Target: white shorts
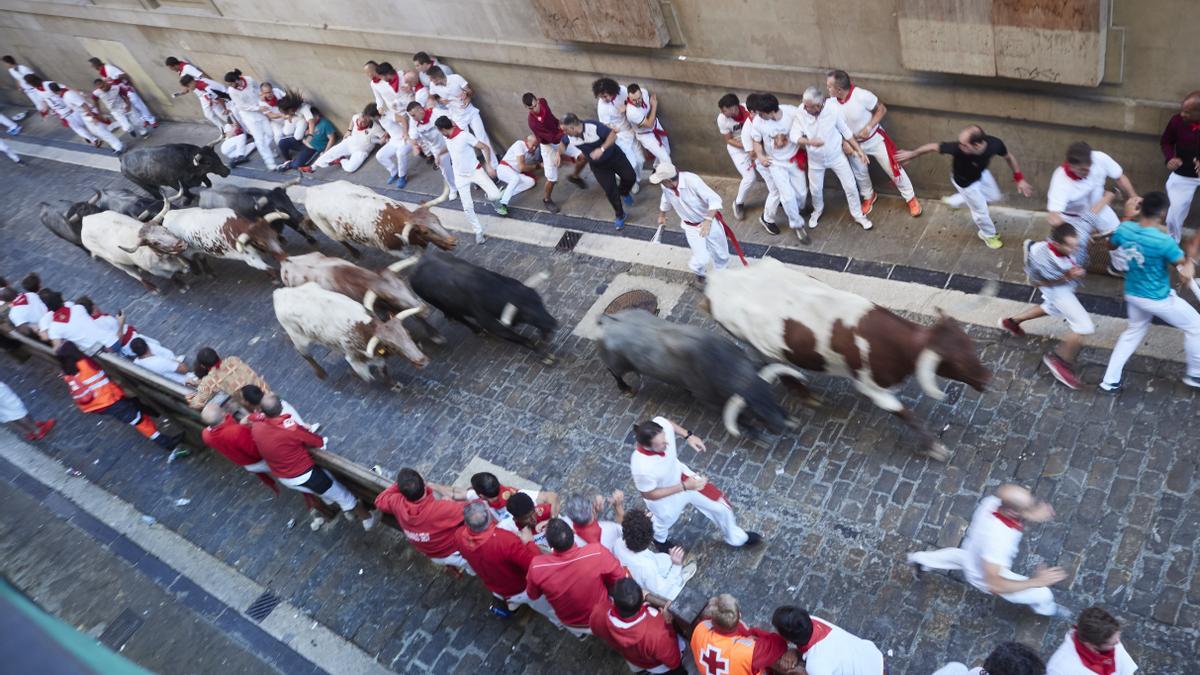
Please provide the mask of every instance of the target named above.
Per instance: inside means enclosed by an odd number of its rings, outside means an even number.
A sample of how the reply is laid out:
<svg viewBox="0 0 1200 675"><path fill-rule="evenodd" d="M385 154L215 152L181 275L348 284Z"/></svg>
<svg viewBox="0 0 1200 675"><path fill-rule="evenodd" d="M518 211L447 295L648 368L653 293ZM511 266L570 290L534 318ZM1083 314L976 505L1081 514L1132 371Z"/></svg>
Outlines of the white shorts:
<svg viewBox="0 0 1200 675"><path fill-rule="evenodd" d="M357 507L358 501L356 497L330 473L320 467L315 467L309 471L293 478L277 477L279 482L292 489L297 491L316 495L327 504L337 504L340 509L345 512L351 511ZM303 486L319 471L324 473L332 485L322 493Z"/></svg>
<svg viewBox="0 0 1200 675"><path fill-rule="evenodd" d="M559 146L541 143L539 146L542 162L543 171L547 181L552 182L557 182L560 166L556 166L554 161L560 151L562 156L560 163L568 159L574 159L580 156L581 152L575 147L569 147L564 150Z"/></svg>
<svg viewBox="0 0 1200 675"><path fill-rule="evenodd" d="M1042 307L1050 316L1061 317L1067 322L1071 332L1081 335L1092 335L1095 331L1095 324L1084 307L1080 303L1075 293L1075 289L1069 284L1056 286L1044 287L1039 288L1043 298Z"/></svg>
<svg viewBox="0 0 1200 675"><path fill-rule="evenodd" d="M0 381L0 423L10 423L22 419L28 415L27 409L17 395L9 386Z"/></svg>

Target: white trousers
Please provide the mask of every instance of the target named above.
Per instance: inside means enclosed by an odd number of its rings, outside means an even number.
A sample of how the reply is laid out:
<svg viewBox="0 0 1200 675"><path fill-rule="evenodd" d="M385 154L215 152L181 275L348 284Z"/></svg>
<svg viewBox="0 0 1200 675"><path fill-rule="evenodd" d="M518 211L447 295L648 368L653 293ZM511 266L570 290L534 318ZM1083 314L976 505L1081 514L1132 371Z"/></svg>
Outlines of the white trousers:
<svg viewBox="0 0 1200 675"><path fill-rule="evenodd" d="M1155 300L1125 295L1129 324L1116 341L1103 381L1112 384L1120 382L1125 364L1143 340L1154 316L1185 332L1186 371L1189 376L1200 378L1200 314L1172 290L1167 299Z"/></svg>
<svg viewBox="0 0 1200 675"><path fill-rule="evenodd" d="M655 157L654 165L656 166L661 163L673 164L670 153L669 139L665 136L661 139L661 143L653 132L635 133L637 142Z"/></svg>
<svg viewBox="0 0 1200 675"><path fill-rule="evenodd" d="M108 126L101 122L90 117L81 115L85 127L96 137L105 143L114 150L119 152L124 149L123 143L109 130Z"/></svg>
<svg viewBox="0 0 1200 675"><path fill-rule="evenodd" d="M710 262L715 270L723 269L729 264L730 258L727 238L723 227L714 218L708 237L702 237L700 233L700 227L681 222L681 226L693 255L688 264L689 269L694 273L702 277L706 276L708 266Z"/></svg>
<svg viewBox="0 0 1200 675"><path fill-rule="evenodd" d="M493 596L506 602L509 611L515 611L522 605L526 605L541 614L549 620L556 626L561 628L564 627L557 617L553 609L544 595L535 600L531 600L525 591L523 591L515 595L506 597L493 592Z"/></svg>
<svg viewBox="0 0 1200 675"><path fill-rule="evenodd" d="M388 172L390 177L401 176L407 176L409 164L412 157L413 147L411 142L400 137L392 136L390 140L379 149L375 156L376 161L382 165Z"/></svg>
<svg viewBox="0 0 1200 675"><path fill-rule="evenodd" d="M135 89L129 88L126 95L128 101L138 115L150 125L156 124L157 120L143 100Z"/></svg>
<svg viewBox="0 0 1200 675"><path fill-rule="evenodd" d="M447 151L442 154L436 159L435 164L442 177L449 189L449 199L456 199L457 191L455 183L452 162Z"/></svg>
<svg viewBox="0 0 1200 675"><path fill-rule="evenodd" d="M223 134L224 125L229 121L229 115L228 111L223 104L213 105L206 97L200 96L199 99L204 117L211 123Z"/></svg>
<svg viewBox="0 0 1200 675"><path fill-rule="evenodd" d="M1090 241L1093 236L1101 236L1110 234L1120 225L1120 220L1112 208L1105 205L1098 213L1087 212L1074 215L1062 214L1063 220L1072 225L1078 234L1079 240L1079 245L1074 256L1076 263L1082 267L1086 267L1089 259L1088 252ZM1109 251L1110 262L1113 268L1120 271L1124 271L1128 268L1127 255L1123 250L1118 249Z"/></svg>
<svg viewBox="0 0 1200 675"><path fill-rule="evenodd" d="M500 164L497 168L497 179L506 184L500 199L501 204L508 205L514 196L535 186L535 179L519 172L513 168L504 164Z"/></svg>
<svg viewBox="0 0 1200 675"><path fill-rule="evenodd" d="M850 213L856 222L862 223L867 222L867 218L863 215L861 200L853 170L847 157L840 153L836 159L830 166L825 166L820 162L815 162L809 157L809 165L807 173L813 207L813 211L810 217L814 223L823 212L824 204L823 194L825 173L827 169L834 172L844 192Z"/></svg>
<svg viewBox="0 0 1200 675"><path fill-rule="evenodd" d="M19 157L4 140L0 140L0 152L7 156L8 158L14 162L18 162L21 161Z"/></svg>
<svg viewBox="0 0 1200 675"><path fill-rule="evenodd" d="M109 114L122 130L131 134L143 128L147 125L137 112L131 108L123 110L109 110Z"/></svg>
<svg viewBox="0 0 1200 675"><path fill-rule="evenodd" d="M634 170L638 182L641 181L644 164L644 156L633 132L623 132L618 134L615 143L624 154Z"/></svg>
<svg viewBox="0 0 1200 675"><path fill-rule="evenodd" d="M0 125L2 125L6 128L10 130L14 129L18 127L17 123L8 117L0 113Z"/></svg>
<svg viewBox="0 0 1200 675"><path fill-rule="evenodd" d="M273 169L278 163L273 147L274 135L269 118L257 112L240 111L238 116L244 130L253 137L255 145L268 170Z"/></svg>
<svg viewBox="0 0 1200 675"><path fill-rule="evenodd" d="M733 163L741 178L734 203L744 205L746 197L755 180L755 163L747 152L726 145L726 149ZM769 186L769 192L773 192L773 186Z"/></svg>
<svg viewBox="0 0 1200 675"><path fill-rule="evenodd" d="M357 498L331 474L326 471L332 484L330 488L323 493L317 493L310 489L303 487L303 483L308 482L316 468L310 471L293 478L276 477L278 481L289 488L299 492L317 495L324 502L331 505L335 504L343 511L348 512L353 510L358 504Z"/></svg>
<svg viewBox="0 0 1200 675"><path fill-rule="evenodd" d="M552 145L542 143L539 147L542 160L543 172L547 180L552 183L557 182L560 168L562 164L566 164L570 160L575 160L583 154L575 147L569 147L565 150L561 150L561 146Z"/></svg>
<svg viewBox="0 0 1200 675"><path fill-rule="evenodd" d="M476 107L472 106L464 111L452 111L450 116L456 125L463 129L468 131L491 149L492 165L494 169L498 163L499 159L496 155L494 147L491 142L479 111Z"/></svg>
<svg viewBox="0 0 1200 675"><path fill-rule="evenodd" d="M907 558L909 563L932 569L955 570L966 570L969 552L958 548L946 548L933 551L927 551L909 554ZM1029 605L1038 615L1049 616L1055 615L1057 607L1052 591L1046 587L1040 587L999 595L1004 599L1015 604ZM1001 571L1001 576L1008 580L1021 581L1029 578L1006 569ZM987 588L971 579L966 574L968 583L980 590L990 594Z"/></svg>
<svg viewBox="0 0 1200 675"><path fill-rule="evenodd" d="M776 160L772 159L769 170L779 196L780 201L789 220L789 227L795 229L806 226L800 213L808 197L807 178L804 171L792 161Z"/></svg>
<svg viewBox="0 0 1200 675"><path fill-rule="evenodd" d="M1067 323L1071 332L1081 335L1092 335L1095 331L1095 324L1077 298L1074 287L1068 283L1063 285L1039 287L1043 300L1041 307L1051 316L1063 318Z"/></svg>
<svg viewBox="0 0 1200 675"><path fill-rule="evenodd" d="M9 386L0 381L0 423L10 423L24 418L28 415L28 411L19 397Z"/></svg>
<svg viewBox="0 0 1200 675"><path fill-rule="evenodd" d="M1189 213L1196 189L1200 187L1200 178L1184 177L1172 172L1167 179L1165 189L1169 198L1170 205L1165 221L1170 233L1178 243L1181 240L1183 225Z"/></svg>
<svg viewBox="0 0 1200 675"><path fill-rule="evenodd" d="M348 136L338 143L329 148L312 163L312 168L322 168L330 166L332 162L338 159L342 159L340 166L346 173L351 173L359 169L370 155L373 145L368 145L366 150L363 150L361 140L352 136Z"/></svg>
<svg viewBox="0 0 1200 675"><path fill-rule="evenodd" d="M308 121L299 115L283 120L282 131L284 137L291 137L298 141L302 141L308 130Z"/></svg>
<svg viewBox="0 0 1200 675"><path fill-rule="evenodd" d="M433 563L438 565L457 568L472 576L476 576L475 572L468 562L463 558L459 552L455 552L449 556L438 558L429 558Z"/></svg>
<svg viewBox="0 0 1200 675"><path fill-rule="evenodd" d="M488 201L498 201L501 197L501 192L489 175L481 168L476 168L473 173L465 176L457 173L454 176L454 184L467 219L476 234L483 234L483 227L475 211L474 202L471 190L471 185L477 185L484 191Z"/></svg>
<svg viewBox="0 0 1200 675"><path fill-rule="evenodd" d="M877 133L859 144L868 158L876 161L896 186L902 197L907 201L915 198L915 192L906 171L901 166L899 178L893 174L891 163L883 137ZM869 165L862 162L856 157L850 156L849 161L853 170L862 199L868 199L874 195L874 191L869 172Z"/></svg>
<svg viewBox="0 0 1200 675"><path fill-rule="evenodd" d="M668 540L670 527L674 525L688 505L695 508L721 530L726 543L735 546L740 546L748 540L748 534L737 525L735 516L729 505L723 501L713 501L697 491L688 490L655 500L646 500L645 503L652 516L655 541L664 542Z"/></svg>
<svg viewBox="0 0 1200 675"><path fill-rule="evenodd" d="M34 89L27 89L22 86L22 91L31 102L36 110L42 112L47 110L47 106L40 98Z"/></svg>
<svg viewBox="0 0 1200 675"><path fill-rule="evenodd" d="M236 136L224 139L220 146L220 152L232 161L246 157L255 151L255 145L250 138L248 134L243 133Z"/></svg>
<svg viewBox="0 0 1200 675"><path fill-rule="evenodd" d="M765 221L769 223L775 223L777 213L781 203L781 198L773 177L768 166L764 168L761 164L755 163L754 169L763 180L768 190L768 194L765 202L762 216Z"/></svg>
<svg viewBox="0 0 1200 675"><path fill-rule="evenodd" d="M77 112L72 112L64 118L71 130L88 143L95 143L98 139L88 128L82 115Z"/></svg>
<svg viewBox="0 0 1200 675"><path fill-rule="evenodd" d="M996 226L990 216L988 204L1000 200L1002 196L998 185L990 171L985 169L982 173L980 179L965 187L957 185L951 177L951 182L970 211L973 222L985 236L992 237L997 235Z"/></svg>

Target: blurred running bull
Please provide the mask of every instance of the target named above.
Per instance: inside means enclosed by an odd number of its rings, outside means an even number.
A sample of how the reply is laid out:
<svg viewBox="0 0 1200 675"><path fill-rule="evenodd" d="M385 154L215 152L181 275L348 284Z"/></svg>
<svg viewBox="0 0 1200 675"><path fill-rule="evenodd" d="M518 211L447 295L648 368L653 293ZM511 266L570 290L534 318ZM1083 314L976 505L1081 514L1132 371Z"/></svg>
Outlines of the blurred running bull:
<svg viewBox="0 0 1200 675"><path fill-rule="evenodd" d="M211 145L201 146L189 144L169 144L157 146L140 146L126 151L120 158L121 174L155 198L164 198L163 186L180 190L175 197L181 197L189 204L192 197L191 189L203 185L209 187L213 186L207 175L212 173L225 178L231 173Z"/></svg>
<svg viewBox="0 0 1200 675"><path fill-rule="evenodd" d="M341 243L356 258L362 254L352 243L362 244L396 254L407 247L425 247L430 244L445 250L454 250L457 240L441 223L429 207L445 199L447 193L411 211L399 202L378 194L368 188L345 181L334 182L292 189L296 195L300 195L311 222L327 236Z"/></svg>
<svg viewBox="0 0 1200 675"><path fill-rule="evenodd" d="M224 185L208 188L198 191L198 206L205 209L230 208L241 217L250 219L259 218L275 212L286 214L286 218L273 221L271 226L282 237L284 225L288 225L302 236L312 246L318 242L305 228L306 224L311 225L289 197L286 188L299 182L299 178L295 181L273 189L239 187L231 185Z"/></svg>
<svg viewBox="0 0 1200 675"><path fill-rule="evenodd" d="M821 371L852 379L856 388L879 407L898 416L919 435L930 457L943 461L949 457L946 448L930 434L892 390L914 374L923 392L938 400L945 397L937 383L937 376L958 380L981 392L991 379L991 372L980 362L971 339L953 319L943 315L930 327L911 322L857 295L833 288L772 258L763 258L752 266L725 269L712 273L704 290L712 316L735 337L747 341L767 357L810 370Z"/></svg>
<svg viewBox="0 0 1200 675"><path fill-rule="evenodd" d="M170 210L161 220L161 224L147 223L142 229L137 246L159 247L156 237L160 228L187 245L186 258L193 263L196 271L206 267L205 256L241 261L253 268L275 275L267 259L281 261L287 257L269 223L284 218L285 214L278 212L254 219L240 217L230 209L193 209Z"/></svg>
<svg viewBox="0 0 1200 675"><path fill-rule="evenodd" d="M783 364L770 364L759 370L743 350L731 342L699 327L668 322L640 309L631 309L599 317L598 322L602 335L597 345L601 360L616 379L620 390L629 395L636 393L623 378L627 373L634 372L655 378L686 390L697 399L706 403L723 404L723 422L730 436L739 436L738 419L743 411L748 411L774 433L780 433L791 424L785 411L777 402L769 386L780 377L786 375L802 382L805 376L794 368Z"/></svg>
<svg viewBox="0 0 1200 675"><path fill-rule="evenodd" d="M128 216L110 210L85 216L81 220L81 245L94 257L103 259L142 283L146 289L155 293L158 289L149 277L175 278L189 268L181 256L187 248L187 244L157 225L166 214L169 204L164 204L158 215L147 224ZM141 245L147 236L153 239L152 245ZM153 228L149 234L143 231L147 228Z"/></svg>
<svg viewBox="0 0 1200 675"><path fill-rule="evenodd" d="M55 235L85 250L80 238L83 217L108 211L118 213L144 222L161 210L162 201L145 197L124 189L94 190L94 195L86 201L72 202L65 200L58 200L52 203L40 202L40 218L43 225Z"/></svg>

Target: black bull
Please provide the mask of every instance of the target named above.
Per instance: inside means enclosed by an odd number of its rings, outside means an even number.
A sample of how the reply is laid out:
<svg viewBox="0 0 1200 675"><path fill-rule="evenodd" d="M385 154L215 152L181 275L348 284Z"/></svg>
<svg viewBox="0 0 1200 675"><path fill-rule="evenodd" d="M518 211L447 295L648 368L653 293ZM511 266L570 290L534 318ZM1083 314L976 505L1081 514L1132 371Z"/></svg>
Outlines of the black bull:
<svg viewBox="0 0 1200 675"><path fill-rule="evenodd" d="M189 144L166 144L168 145L138 147L125 152L120 159L121 172L125 177L156 198L164 198L163 187L179 189L187 201L191 199L191 189L202 185L212 187L207 174L213 173L224 178L231 172L211 146L200 146Z"/></svg>

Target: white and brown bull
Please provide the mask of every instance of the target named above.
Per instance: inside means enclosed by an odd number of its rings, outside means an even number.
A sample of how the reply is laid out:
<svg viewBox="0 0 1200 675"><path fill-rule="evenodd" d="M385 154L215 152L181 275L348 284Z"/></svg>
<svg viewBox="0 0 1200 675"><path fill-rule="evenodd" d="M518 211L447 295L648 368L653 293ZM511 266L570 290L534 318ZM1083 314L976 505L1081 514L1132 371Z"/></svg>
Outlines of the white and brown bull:
<svg viewBox="0 0 1200 675"><path fill-rule="evenodd" d="M301 188L289 188L289 194L301 198L309 218L315 226L332 239L339 242L357 258L362 254L353 244L365 245L396 254L407 247L424 247L431 244L444 250L454 250L457 238L442 226L438 218L429 207L445 199L446 194L411 211L399 202L378 194L368 188L344 180Z"/></svg>
<svg viewBox="0 0 1200 675"><path fill-rule="evenodd" d="M363 304L367 311L384 320L397 313L414 307L421 311L411 319L418 339L427 339L436 344L444 344L445 340L426 320L429 309L399 273L418 262L417 258L411 257L394 263L379 271L364 268L342 259L315 252L296 256L291 256L280 263L280 279L285 286L297 287L307 283L315 283L323 288L346 296Z"/></svg>
<svg viewBox="0 0 1200 675"><path fill-rule="evenodd" d="M311 345L316 343L343 354L349 365L362 380L371 382L377 370L386 377L385 357L397 352L419 368L428 365L428 360L403 325L403 321L421 311L417 308L407 309L384 321L370 314L362 304L342 294L327 290L315 283L307 283L297 287L276 289L273 294L273 304L276 317L297 350L312 367L319 378L325 379L327 374L310 353Z"/></svg>
<svg viewBox="0 0 1200 675"><path fill-rule="evenodd" d="M170 210L161 220L161 225L149 222L142 230L142 236L137 246L155 247L156 230L163 230L186 244L185 258L194 263L194 269L203 269L205 257L221 258L243 262L251 267L275 274L267 260L282 261L286 255L271 224L274 220L286 219L288 215L281 212L267 214L261 218L246 218L239 216L231 209L193 209Z"/></svg>
<svg viewBox="0 0 1200 675"><path fill-rule="evenodd" d="M750 267L733 267L711 273L704 292L713 318L735 336L749 343L769 358L814 371L826 372L851 379L857 389L881 408L898 416L920 436L930 457L944 461L949 454L898 398L893 389L914 375L924 393L939 400L945 397L937 382L937 376L958 380L981 392L991 379L991 372L980 362L971 339L953 319L943 315L930 327L907 320L855 294L838 290L774 259L766 257Z"/></svg>
<svg viewBox="0 0 1200 675"><path fill-rule="evenodd" d="M149 290L157 292L157 288L147 277L171 278L186 271L189 267L181 257L187 247L186 243L157 226L170 206L165 203L162 210L151 223L157 227L151 235L155 240L153 246L142 246L144 222L111 210L81 217L80 236L82 246L94 257L101 258L138 280Z"/></svg>

